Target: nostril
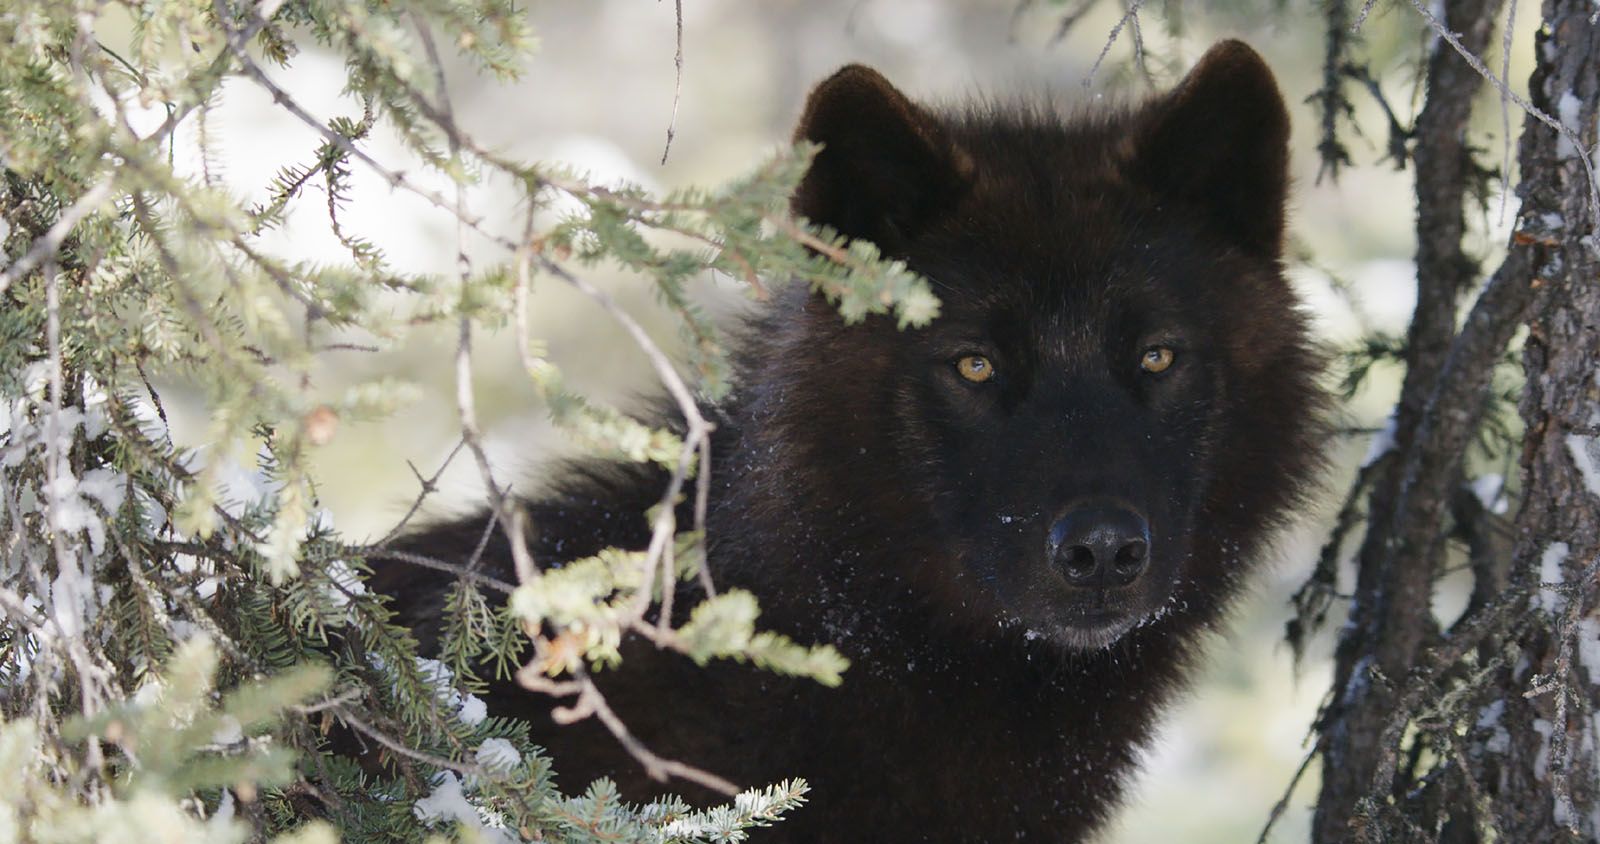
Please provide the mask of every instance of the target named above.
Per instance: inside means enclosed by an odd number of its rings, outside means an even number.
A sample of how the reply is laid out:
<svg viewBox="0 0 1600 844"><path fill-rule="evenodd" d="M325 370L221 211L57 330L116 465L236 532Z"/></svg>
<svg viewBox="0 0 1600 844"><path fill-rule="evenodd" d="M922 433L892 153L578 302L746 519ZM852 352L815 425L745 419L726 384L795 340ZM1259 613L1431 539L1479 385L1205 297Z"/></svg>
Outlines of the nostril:
<svg viewBox="0 0 1600 844"><path fill-rule="evenodd" d="M1149 523L1142 515L1114 502L1090 500L1069 508L1056 519L1047 536L1048 556L1073 588L1106 587L1116 588L1127 586L1139 579L1150 564L1151 549Z"/></svg>
<svg viewBox="0 0 1600 844"><path fill-rule="evenodd" d="M1088 547L1081 545L1075 545L1061 550L1060 559L1063 570L1070 579L1077 580L1083 580L1090 577L1095 573L1097 566L1094 554Z"/></svg>

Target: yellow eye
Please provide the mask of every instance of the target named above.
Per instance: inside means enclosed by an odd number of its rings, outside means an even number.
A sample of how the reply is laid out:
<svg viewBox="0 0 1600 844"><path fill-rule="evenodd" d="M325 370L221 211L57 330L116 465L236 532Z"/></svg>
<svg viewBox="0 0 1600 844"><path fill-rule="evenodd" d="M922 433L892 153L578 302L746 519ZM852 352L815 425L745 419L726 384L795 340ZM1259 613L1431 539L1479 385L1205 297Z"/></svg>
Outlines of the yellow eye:
<svg viewBox="0 0 1600 844"><path fill-rule="evenodd" d="M979 355L967 355L958 360L956 366L960 375L967 380L976 383L980 383L990 380L994 375L994 366L986 357Z"/></svg>
<svg viewBox="0 0 1600 844"><path fill-rule="evenodd" d="M1155 374L1163 372L1171 366L1174 360L1174 352L1170 348L1163 346L1155 346L1144 351L1140 364L1144 371Z"/></svg>

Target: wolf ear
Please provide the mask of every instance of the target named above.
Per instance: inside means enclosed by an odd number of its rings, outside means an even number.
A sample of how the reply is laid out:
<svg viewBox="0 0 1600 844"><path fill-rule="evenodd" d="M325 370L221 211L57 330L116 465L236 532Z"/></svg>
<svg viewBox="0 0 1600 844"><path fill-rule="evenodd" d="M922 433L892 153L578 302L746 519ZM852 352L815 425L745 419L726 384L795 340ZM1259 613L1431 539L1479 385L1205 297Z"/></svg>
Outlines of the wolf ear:
<svg viewBox="0 0 1600 844"><path fill-rule="evenodd" d="M970 157L954 144L938 120L891 85L882 75L869 67L849 64L821 83L810 93L794 139L823 144L793 199L793 211L815 223L824 224L849 237L873 240L886 254L897 254L917 231L956 200L970 182L973 169Z"/></svg>
<svg viewBox="0 0 1600 844"><path fill-rule="evenodd" d="M1287 112L1271 71L1255 51L1239 40L1225 40L1212 47L1174 90L1146 107L1135 143L1135 176L1156 191L1206 208L1222 230L1256 253L1275 259L1281 256L1287 183L1289 124Z"/></svg>

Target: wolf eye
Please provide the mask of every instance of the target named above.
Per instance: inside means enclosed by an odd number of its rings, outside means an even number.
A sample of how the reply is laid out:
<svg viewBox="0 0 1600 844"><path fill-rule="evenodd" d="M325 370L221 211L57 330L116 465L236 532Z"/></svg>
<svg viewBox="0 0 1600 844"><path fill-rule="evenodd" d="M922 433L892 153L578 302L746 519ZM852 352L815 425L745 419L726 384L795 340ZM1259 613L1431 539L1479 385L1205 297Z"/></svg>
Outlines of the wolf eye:
<svg viewBox="0 0 1600 844"><path fill-rule="evenodd" d="M1144 371L1154 374L1158 374L1167 370L1173 364L1175 355L1171 348L1163 346L1154 346L1145 350L1141 358L1140 365Z"/></svg>
<svg viewBox="0 0 1600 844"><path fill-rule="evenodd" d="M966 355L957 360L956 367L960 375L970 382L980 383L990 380L994 375L994 367L989 359L981 355Z"/></svg>

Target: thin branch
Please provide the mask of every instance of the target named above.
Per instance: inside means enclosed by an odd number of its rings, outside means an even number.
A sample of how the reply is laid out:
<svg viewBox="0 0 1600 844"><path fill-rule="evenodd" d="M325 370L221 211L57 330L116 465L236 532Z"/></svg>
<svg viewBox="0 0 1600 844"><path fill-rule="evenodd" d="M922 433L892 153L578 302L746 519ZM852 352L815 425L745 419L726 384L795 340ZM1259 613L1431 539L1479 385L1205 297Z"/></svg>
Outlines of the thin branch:
<svg viewBox="0 0 1600 844"><path fill-rule="evenodd" d="M452 563L429 556L391 548L370 546L353 546L348 549L350 554L370 559L382 559L393 560L454 575L491 589L502 594L509 595L515 590L515 585L494 577L470 570L466 566Z"/></svg>
<svg viewBox="0 0 1600 844"><path fill-rule="evenodd" d="M411 748L387 735L358 716L347 705L337 704L327 709L344 723L364 735L374 740L392 752L409 759L439 768L451 770L462 774L483 777L486 771L478 765L458 762Z"/></svg>
<svg viewBox="0 0 1600 844"><path fill-rule="evenodd" d="M1099 54L1082 83L1085 88L1089 88L1099 69L1124 28L1132 21L1136 21L1138 13L1143 4L1144 0L1129 0L1124 14L1112 28Z"/></svg>
<svg viewBox="0 0 1600 844"><path fill-rule="evenodd" d="M1064 41L1074 27L1098 4L1099 0L1079 0L1078 5L1070 11L1063 15L1059 21L1056 29L1049 42L1049 46L1054 47Z"/></svg>
<svg viewBox="0 0 1600 844"><path fill-rule="evenodd" d="M1287 809L1296 787L1303 777L1313 760L1317 758L1321 750L1320 742L1315 742L1310 750L1306 753L1297 769L1291 778L1282 795L1272 808L1260 834L1257 839L1256 844L1266 844L1267 838L1271 830Z"/></svg>
<svg viewBox="0 0 1600 844"><path fill-rule="evenodd" d="M399 537L409 522L420 509L427 497L437 490L437 482L465 445L464 439L458 439L455 445L447 455L432 476L424 478L412 463L407 463L420 484L421 490L406 512L384 537L373 545L378 548L385 548Z"/></svg>
<svg viewBox="0 0 1600 844"><path fill-rule="evenodd" d="M572 706L555 710L552 714L559 723L572 723L592 715L598 718L617 740L645 769L648 776L661 783L671 778L683 779L728 796L735 796L740 790L726 779L696 767L658 756L633 734L609 706L602 694L580 667L579 672L580 693L577 700Z"/></svg>
<svg viewBox="0 0 1600 844"><path fill-rule="evenodd" d="M675 67L675 81L671 115L666 133L666 139L661 160L662 165L666 164L675 133L681 95L684 63L683 38L684 27L683 22L683 0L674 0L676 19L676 48L674 61Z"/></svg>

